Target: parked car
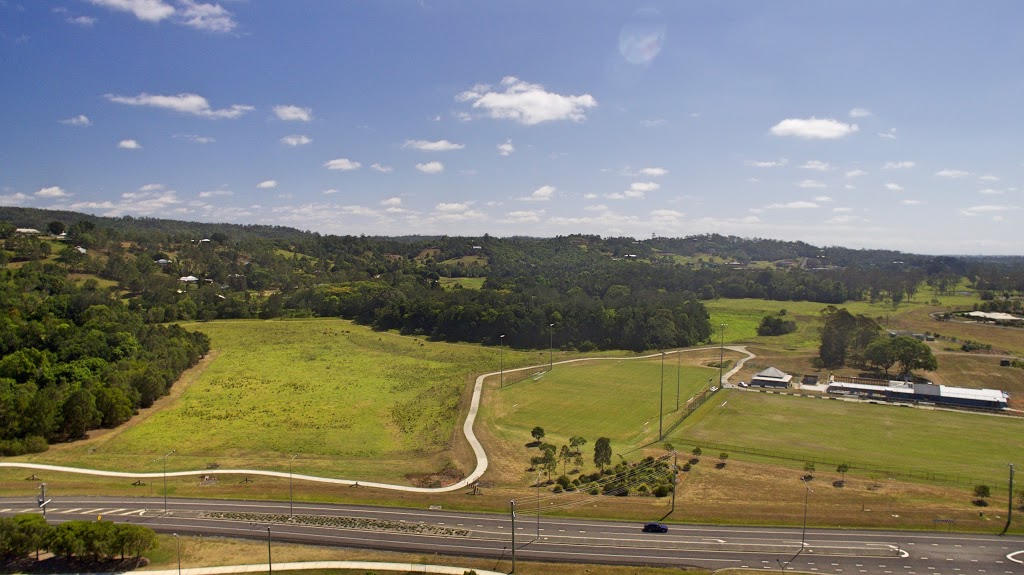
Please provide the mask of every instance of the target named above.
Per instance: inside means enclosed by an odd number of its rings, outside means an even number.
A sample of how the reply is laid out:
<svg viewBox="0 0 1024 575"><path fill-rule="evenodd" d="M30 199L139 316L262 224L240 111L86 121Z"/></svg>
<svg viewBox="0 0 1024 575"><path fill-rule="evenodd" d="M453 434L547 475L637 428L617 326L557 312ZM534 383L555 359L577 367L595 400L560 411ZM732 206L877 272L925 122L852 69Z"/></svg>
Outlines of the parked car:
<svg viewBox="0 0 1024 575"><path fill-rule="evenodd" d="M664 524L659 523L655 522L646 523L643 527L643 532L654 533L665 533L668 531L668 527Z"/></svg>
<svg viewBox="0 0 1024 575"><path fill-rule="evenodd" d="M744 388L749 387L749 386L746 382L742 381L738 383L739 387Z"/></svg>

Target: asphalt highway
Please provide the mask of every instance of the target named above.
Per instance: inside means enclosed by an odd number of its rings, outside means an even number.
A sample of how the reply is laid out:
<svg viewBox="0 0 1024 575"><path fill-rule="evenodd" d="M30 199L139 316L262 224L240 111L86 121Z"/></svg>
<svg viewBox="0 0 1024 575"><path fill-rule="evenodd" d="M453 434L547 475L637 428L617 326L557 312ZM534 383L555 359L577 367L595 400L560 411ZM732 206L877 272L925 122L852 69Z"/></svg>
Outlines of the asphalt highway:
<svg viewBox="0 0 1024 575"><path fill-rule="evenodd" d="M1024 575L1024 541L1021 537L935 532L931 533L809 529L779 528L671 525L668 534L642 533L640 524L540 516L539 532L536 515L520 515L515 522L515 552L517 560L635 565L696 566L711 569L734 567L843 574L962 575ZM294 505L291 519L289 502L233 501L168 498L166 512L161 498L55 497L47 506L47 519L52 523L77 519L140 523L160 532L266 540L269 526L271 541L494 558L496 570L508 570L511 564L512 520L509 514L488 514L430 509L410 509L303 503ZM40 511L32 498L0 498L0 515Z"/></svg>

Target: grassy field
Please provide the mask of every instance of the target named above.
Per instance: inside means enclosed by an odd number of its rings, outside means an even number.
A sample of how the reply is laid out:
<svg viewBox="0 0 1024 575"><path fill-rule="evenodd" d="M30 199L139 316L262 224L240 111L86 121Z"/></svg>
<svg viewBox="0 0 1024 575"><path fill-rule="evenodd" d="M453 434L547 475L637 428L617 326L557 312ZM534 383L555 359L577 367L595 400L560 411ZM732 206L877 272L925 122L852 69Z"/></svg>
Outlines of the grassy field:
<svg viewBox="0 0 1024 575"><path fill-rule="evenodd" d="M130 470L153 470L153 459L173 449L177 452L167 462L169 469L201 469L214 462L221 467L283 468L293 452L303 454L295 463L295 471L325 473L337 476L405 482L405 475L431 473L454 463L448 450L472 374L498 367L498 348L425 342L419 339L377 332L337 319L277 321L229 321L186 325L210 334L217 357L181 395L138 425L129 425L86 442L55 446L50 451L25 459ZM534 355L505 349L504 358L508 366L534 361Z"/></svg>
<svg viewBox="0 0 1024 575"><path fill-rule="evenodd" d="M715 442L789 455L811 461L815 458L866 464L880 468L913 469L961 476L970 482L1001 484L1005 479L1007 462L1014 461L1024 454L1024 419L971 413L915 409L894 406L844 402L767 394L738 390L724 390L676 429L669 439L675 443L691 445L703 442Z"/></svg>
<svg viewBox="0 0 1024 575"><path fill-rule="evenodd" d="M471 289L478 290L482 288L486 278L484 277L476 277L472 278L466 277L440 277L439 282L443 288L450 289L460 285L463 289Z"/></svg>

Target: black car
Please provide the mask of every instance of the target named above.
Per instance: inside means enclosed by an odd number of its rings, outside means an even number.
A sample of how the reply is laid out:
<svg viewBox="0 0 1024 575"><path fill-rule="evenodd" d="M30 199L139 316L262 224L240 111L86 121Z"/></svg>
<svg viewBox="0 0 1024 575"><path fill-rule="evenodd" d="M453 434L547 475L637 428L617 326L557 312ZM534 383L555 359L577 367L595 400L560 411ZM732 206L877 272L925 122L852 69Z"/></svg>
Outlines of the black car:
<svg viewBox="0 0 1024 575"><path fill-rule="evenodd" d="M643 532L654 533L665 533L668 531L668 527L664 524L659 523L655 522L647 523L643 526Z"/></svg>

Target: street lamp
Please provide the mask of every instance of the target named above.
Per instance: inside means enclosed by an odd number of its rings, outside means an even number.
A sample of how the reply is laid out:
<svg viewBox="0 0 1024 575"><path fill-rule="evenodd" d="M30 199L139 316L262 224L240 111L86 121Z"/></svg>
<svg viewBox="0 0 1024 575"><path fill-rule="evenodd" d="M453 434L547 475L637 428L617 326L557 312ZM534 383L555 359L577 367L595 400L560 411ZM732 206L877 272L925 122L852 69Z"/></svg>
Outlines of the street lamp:
<svg viewBox="0 0 1024 575"><path fill-rule="evenodd" d="M720 358L720 370L719 385L721 386L723 383L723 378L724 356L724 337L725 329L727 324L722 323L721 326L721 335Z"/></svg>
<svg viewBox="0 0 1024 575"><path fill-rule="evenodd" d="M801 551L803 551L805 547L806 533L807 520L808 504L808 500L809 494L812 490L810 489L808 484L806 480L804 480L805 486L805 496L803 520L802 536L801 541Z"/></svg>
<svg viewBox="0 0 1024 575"><path fill-rule="evenodd" d="M681 351L677 351L677 384L676 405L675 410L678 411L679 410L680 396L680 388L681 366Z"/></svg>
<svg viewBox="0 0 1024 575"><path fill-rule="evenodd" d="M268 542L268 575L272 575L272 567L271 544L271 529L268 525L267 529L268 539L267 544Z"/></svg>
<svg viewBox="0 0 1024 575"><path fill-rule="evenodd" d="M180 542L179 537L177 533L172 533L173 537L175 538L176 546L177 559L178 571L178 575L181 575L181 570L180 547Z"/></svg>
<svg viewBox="0 0 1024 575"><path fill-rule="evenodd" d="M172 450L160 458L159 458L163 463L163 486L164 506L164 510L166 514L168 509L167 500L167 494L166 471L166 460L168 456L176 452L173 448Z"/></svg>
<svg viewBox="0 0 1024 575"><path fill-rule="evenodd" d="M537 487L537 516L536 520L537 524L536 527L537 533L536 537L539 542L540 511L540 496L541 478L541 474L539 471L536 485Z"/></svg>
<svg viewBox="0 0 1024 575"><path fill-rule="evenodd" d="M549 335L549 371L551 371L553 367L553 329L554 323L550 323L549 328L550 328Z"/></svg>
<svg viewBox="0 0 1024 575"><path fill-rule="evenodd" d="M293 479L292 468L294 460L298 455L298 453L294 454L289 463L289 489L290 511L289 518L292 519L293 517Z"/></svg>
<svg viewBox="0 0 1024 575"><path fill-rule="evenodd" d="M503 341L505 337L505 334L501 334L499 337L499 350L500 372L500 380L499 387L502 388L503 386Z"/></svg>
<svg viewBox="0 0 1024 575"><path fill-rule="evenodd" d="M512 568L510 574L511 575L515 574L515 534L516 530L515 523L516 515L515 504L515 500L510 500L510 512L512 529L511 530L511 548Z"/></svg>

